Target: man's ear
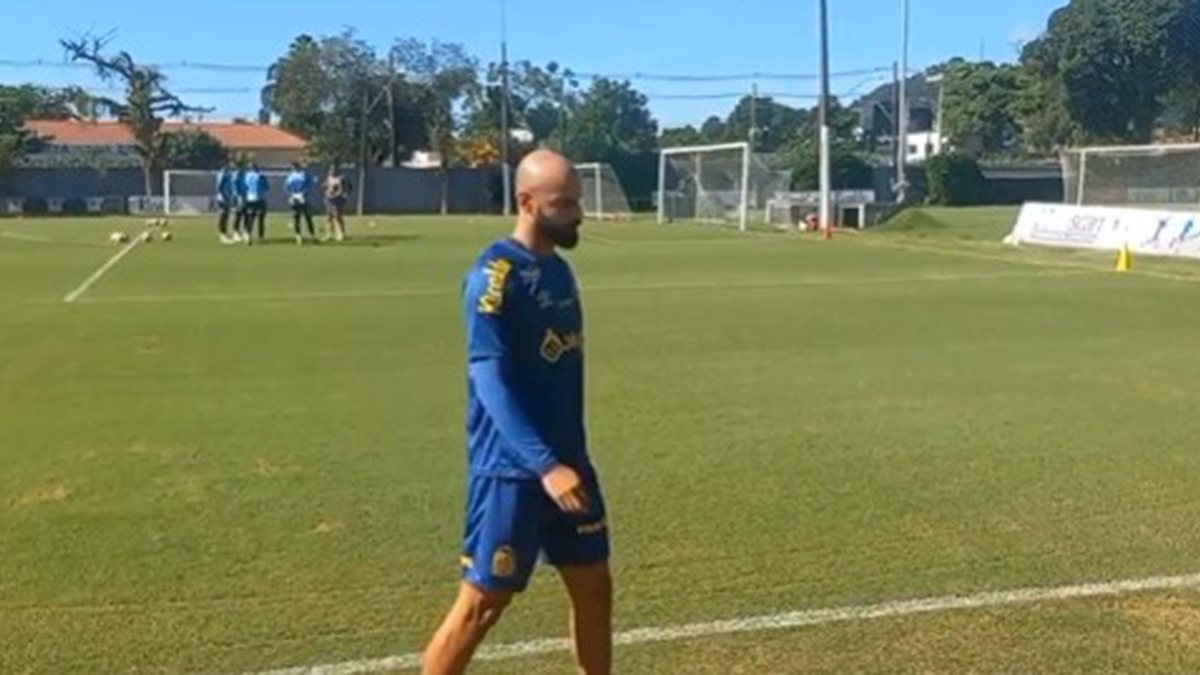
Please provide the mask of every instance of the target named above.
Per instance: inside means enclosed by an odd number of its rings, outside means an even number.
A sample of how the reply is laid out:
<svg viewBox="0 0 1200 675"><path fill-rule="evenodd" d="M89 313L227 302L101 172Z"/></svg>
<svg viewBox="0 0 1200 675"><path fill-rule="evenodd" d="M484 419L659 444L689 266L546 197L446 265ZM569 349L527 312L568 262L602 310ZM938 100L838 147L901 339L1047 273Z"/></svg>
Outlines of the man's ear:
<svg viewBox="0 0 1200 675"><path fill-rule="evenodd" d="M531 194L527 192L519 192L517 195L517 201L518 211L522 213L531 213L533 210L533 199Z"/></svg>

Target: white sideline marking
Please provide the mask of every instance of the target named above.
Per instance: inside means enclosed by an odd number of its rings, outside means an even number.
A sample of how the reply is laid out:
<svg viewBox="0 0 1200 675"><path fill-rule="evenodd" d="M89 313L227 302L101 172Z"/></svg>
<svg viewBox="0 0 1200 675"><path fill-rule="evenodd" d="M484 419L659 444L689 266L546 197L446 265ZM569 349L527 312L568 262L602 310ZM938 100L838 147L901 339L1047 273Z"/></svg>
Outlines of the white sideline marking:
<svg viewBox="0 0 1200 675"><path fill-rule="evenodd" d="M779 614L629 630L614 635L614 645L630 645L676 641L694 638L898 617L938 612L999 607L1050 601L1123 595L1131 593L1200 587L1200 573L1180 576L1163 576L1052 587L1036 587L959 596L945 596L823 609L797 611ZM263 671L251 675L347 675L411 669L420 667L420 654L411 653L388 657ZM486 647L477 652L476 659L486 661L507 660L537 655L570 651L570 642L565 639L541 639Z"/></svg>
<svg viewBox="0 0 1200 675"><path fill-rule="evenodd" d="M868 246L915 252L923 252L955 257L960 257L1017 264L1055 269L1071 269L1105 273L1113 271L1111 266L1081 261L1035 259L1022 256L987 253L980 249L1005 250L1014 250L1012 246L991 242L957 242L956 246L971 249L951 248L908 241L883 242L864 238L856 242ZM1136 276L1142 276L1160 279L1195 283L1200 282L1200 276L1141 269L1136 268L1127 273ZM1028 246L1027 249L1033 250L1050 251L1049 247L1040 247Z"/></svg>
<svg viewBox="0 0 1200 675"><path fill-rule="evenodd" d="M581 231L581 237L585 240L607 245L614 245L618 246L623 244L624 242L613 239L585 231Z"/></svg>
<svg viewBox="0 0 1200 675"><path fill-rule="evenodd" d="M1092 273L1096 270L1070 269L1051 269L1038 272L1006 272L971 274L931 273L854 279L843 277L817 277L790 279L703 281L668 281L639 284L603 284L581 286L584 293L669 291L678 290L767 289L819 286L846 286L979 281L1076 276ZM343 299L370 299L444 297L456 296L457 292L451 286L443 289L405 289L370 291L323 291L250 294L224 294L220 293L131 295L93 298L85 302L89 304L102 304L253 301L289 301Z"/></svg>
<svg viewBox="0 0 1200 675"><path fill-rule="evenodd" d="M73 303L124 257L134 249L141 241L141 237L135 236L128 244L123 247L74 290L69 293L63 298L63 302L68 303Z"/></svg>
<svg viewBox="0 0 1200 675"><path fill-rule="evenodd" d="M55 240L51 239L50 238L5 231L6 232L0 232L0 237L21 241L41 243L55 243Z"/></svg>

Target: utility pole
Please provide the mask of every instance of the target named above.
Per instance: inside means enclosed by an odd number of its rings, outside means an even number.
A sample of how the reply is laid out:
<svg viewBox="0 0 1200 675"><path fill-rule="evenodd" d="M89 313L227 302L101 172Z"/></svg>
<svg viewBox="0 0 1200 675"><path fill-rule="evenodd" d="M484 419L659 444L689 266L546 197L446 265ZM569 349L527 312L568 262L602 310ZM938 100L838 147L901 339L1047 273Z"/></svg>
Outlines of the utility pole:
<svg viewBox="0 0 1200 675"><path fill-rule="evenodd" d="M830 90L828 20L827 0L820 0L819 5L821 88L819 111L820 135L820 225L825 238L832 237L832 188L830 146L830 121L829 116Z"/></svg>
<svg viewBox="0 0 1200 675"><path fill-rule="evenodd" d="M367 172L367 125L371 107L368 98L369 94L364 90L362 112L360 120L360 142L358 164L358 182L356 212L358 216L364 215Z"/></svg>
<svg viewBox="0 0 1200 675"><path fill-rule="evenodd" d="M909 0L901 0L901 53L898 115L900 131L899 138L901 151L898 172L898 200L901 204L907 201L908 191L906 166L908 153L908 140L909 118L907 89L908 69L909 35Z"/></svg>
<svg viewBox="0 0 1200 675"><path fill-rule="evenodd" d="M500 108L501 122L501 134L500 145L503 199L503 214L509 217L512 213L512 181L509 151L510 140L509 119L509 103L510 89L507 38L507 0L501 0L501 84L502 88Z"/></svg>
<svg viewBox="0 0 1200 675"><path fill-rule="evenodd" d="M399 167L398 136L398 117L396 109L395 86L397 77L394 53L389 52L389 77L387 85L387 103L389 111L390 129L390 140L389 153L392 167Z"/></svg>
<svg viewBox="0 0 1200 675"><path fill-rule="evenodd" d="M893 66L892 111L891 119L893 143L893 158L895 169L895 174L893 192L897 202L903 173L902 167L903 161L903 153L906 149L902 150L902 145L900 121L900 76L899 63L894 61Z"/></svg>
<svg viewBox="0 0 1200 675"><path fill-rule="evenodd" d="M750 123L748 139L752 153L757 151L756 143L758 135L757 116L758 90L757 82L752 85L750 108Z"/></svg>

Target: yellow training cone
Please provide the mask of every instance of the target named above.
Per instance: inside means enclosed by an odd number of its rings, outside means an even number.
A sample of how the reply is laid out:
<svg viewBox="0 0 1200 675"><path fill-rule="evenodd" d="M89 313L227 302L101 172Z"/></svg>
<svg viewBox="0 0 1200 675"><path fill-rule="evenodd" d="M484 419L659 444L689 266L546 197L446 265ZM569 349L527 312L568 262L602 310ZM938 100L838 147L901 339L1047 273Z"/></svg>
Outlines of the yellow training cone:
<svg viewBox="0 0 1200 675"><path fill-rule="evenodd" d="M1116 266L1116 272L1128 272L1132 269L1133 263L1131 252L1127 243L1120 249L1117 259Z"/></svg>

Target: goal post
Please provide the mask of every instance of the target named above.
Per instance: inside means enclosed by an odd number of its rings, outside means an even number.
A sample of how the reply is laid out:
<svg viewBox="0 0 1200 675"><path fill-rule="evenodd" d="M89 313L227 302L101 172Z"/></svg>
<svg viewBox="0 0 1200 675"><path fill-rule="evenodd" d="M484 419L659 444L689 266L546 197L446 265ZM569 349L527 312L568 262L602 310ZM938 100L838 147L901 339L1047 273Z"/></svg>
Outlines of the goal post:
<svg viewBox="0 0 1200 675"><path fill-rule="evenodd" d="M582 199L585 215L590 218L599 219L624 219L629 217L631 210L626 194L618 177L612 166L606 163L584 163L575 166L582 182Z"/></svg>
<svg viewBox="0 0 1200 675"><path fill-rule="evenodd" d="M659 223L681 220L692 220L735 225L743 232L765 220L767 204L777 193L790 187L790 173L772 170L763 156L754 154L749 143L736 142L720 144L666 148L659 152L657 206Z"/></svg>
<svg viewBox="0 0 1200 675"><path fill-rule="evenodd" d="M219 210L216 198L216 179L219 172L211 170L168 170L164 172L163 191L164 213L175 216L213 213ZM267 178L269 186L267 198L267 208L272 211L281 211L289 208L287 196L284 186L288 172L267 170L259 172ZM317 195L309 195L315 199Z"/></svg>
<svg viewBox="0 0 1200 675"><path fill-rule="evenodd" d="M1171 209L1196 208L1200 205L1200 144L1091 147L1065 150L1061 155L1065 203L1080 206L1122 206Z"/></svg>

